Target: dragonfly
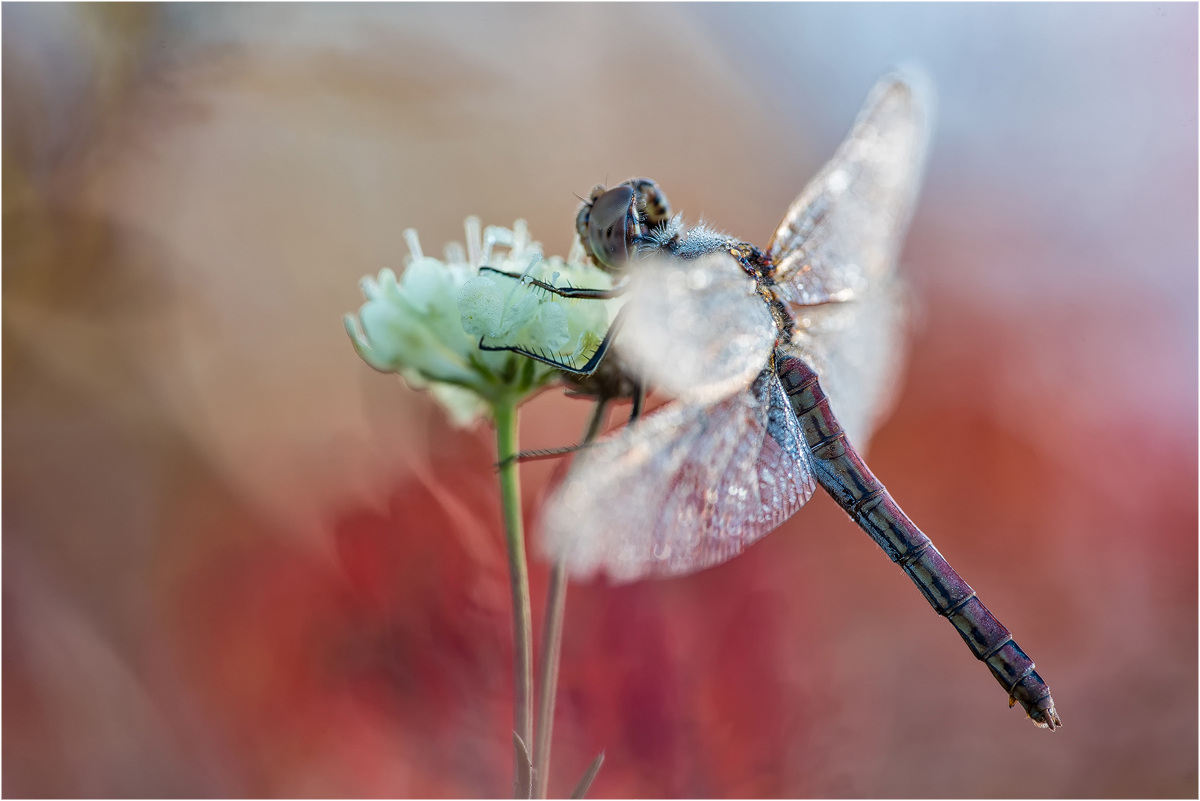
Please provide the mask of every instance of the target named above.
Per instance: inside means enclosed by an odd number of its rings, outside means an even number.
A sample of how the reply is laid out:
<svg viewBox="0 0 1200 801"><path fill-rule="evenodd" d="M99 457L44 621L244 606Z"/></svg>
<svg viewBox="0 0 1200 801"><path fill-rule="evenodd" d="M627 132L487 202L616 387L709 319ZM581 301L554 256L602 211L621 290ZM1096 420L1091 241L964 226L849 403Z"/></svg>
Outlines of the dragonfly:
<svg viewBox="0 0 1200 801"><path fill-rule="evenodd" d="M544 508L540 535L542 550L579 580L603 573L614 582L688 574L730 560L796 513L821 486L913 581L936 612L949 620L974 655L1037 726L1053 730L1062 725L1051 694L1034 663L876 478L852 442L865 442L884 412L901 363L906 290L894 270L921 183L929 134L928 91L908 75L891 74L875 85L844 143L788 209L765 251L702 224L686 230L656 182L634 178L610 189L598 186L577 216L577 231L589 259L621 279L609 290L545 289L583 300L627 296L604 341L582 364L556 362L546 354L530 353L584 382L604 371L664 390L673 400L581 450L563 482Z"/></svg>

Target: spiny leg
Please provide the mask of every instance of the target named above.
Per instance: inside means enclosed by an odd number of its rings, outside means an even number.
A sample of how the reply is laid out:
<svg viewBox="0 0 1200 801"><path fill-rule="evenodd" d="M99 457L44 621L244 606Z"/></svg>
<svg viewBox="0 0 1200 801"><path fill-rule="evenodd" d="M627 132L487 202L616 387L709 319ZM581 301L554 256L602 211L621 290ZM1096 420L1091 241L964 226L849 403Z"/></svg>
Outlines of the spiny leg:
<svg viewBox="0 0 1200 801"><path fill-rule="evenodd" d="M483 340L487 337L481 337L478 347L485 351L509 351L518 353L551 366L561 371L577 375L591 375L601 363L611 345L614 338L619 330L624 319L624 309L622 309L613 320L600 344L584 364L579 366L562 361L545 352L534 350L517 345L507 346L493 346L485 345Z"/></svg>
<svg viewBox="0 0 1200 801"><path fill-rule="evenodd" d="M632 405L628 423L632 424L640 417L642 413L646 395L646 389L644 384L639 381L635 383L635 389L632 398Z"/></svg>
<svg viewBox="0 0 1200 801"><path fill-rule="evenodd" d="M621 296L625 292L626 288L623 284L609 289L577 287L558 287L540 280L524 275L512 273L485 266L480 268L481 273L486 272L505 276L526 284L534 286L551 294L568 299L591 300L606 300Z"/></svg>
<svg viewBox="0 0 1200 801"><path fill-rule="evenodd" d="M508 351L515 352L546 364L561 371L577 375L590 375L596 370L606 354L624 318L623 311L617 314L600 344L582 366L568 362L544 351L517 345L508 345L498 346L485 344L486 337L481 337L478 347L485 351ZM603 300L618 297L626 290L624 286L607 289L568 287L556 287L540 280L487 267L481 267L480 272L488 272L521 281L554 295L568 299L581 300Z"/></svg>
<svg viewBox="0 0 1200 801"><path fill-rule="evenodd" d="M582 441L574 445L557 448L536 450L522 451L498 463L497 468L503 467L513 461L521 463L560 457L585 448L593 441L603 427L610 398L600 397L596 401L589 423Z"/></svg>
<svg viewBox="0 0 1200 801"><path fill-rule="evenodd" d="M581 445L586 445L592 442L599 434L603 428L607 415L607 409L611 399L603 396L597 399L595 406L587 428L585 431Z"/></svg>
<svg viewBox="0 0 1200 801"><path fill-rule="evenodd" d="M500 468L512 461L522 463L557 458L586 448L598 434L603 422L608 403L611 399L603 397L597 400L598 405L587 433L582 441L574 445L556 448L522 451L497 464ZM644 385L637 383L632 400L632 408L627 425L635 422L642 414L646 392Z"/></svg>
<svg viewBox="0 0 1200 801"><path fill-rule="evenodd" d="M484 344L485 337L481 337L479 348L486 351L509 351L518 353L549 365L564 372L584 376L593 374L605 357L624 319L624 310L620 310L614 319L600 344L582 366L571 364L545 353L517 345L507 346L491 346ZM487 267L481 267L480 272L489 272L527 283L549 293L568 299L601 300L620 296L625 290L624 286L607 289L564 287L556 287L540 280ZM574 452L586 446L598 433L597 427L582 442L575 445L549 449L521 451L496 466L500 467L514 460L519 463L560 457ZM644 403L645 392L642 384L636 384L630 422L637 419ZM593 427L602 425L607 406L611 398L602 396L598 400L592 423Z"/></svg>
<svg viewBox="0 0 1200 801"><path fill-rule="evenodd" d="M584 448L583 442L574 445L548 449L537 449L521 451L497 463L497 468L501 468L512 462L524 463L560 457Z"/></svg>

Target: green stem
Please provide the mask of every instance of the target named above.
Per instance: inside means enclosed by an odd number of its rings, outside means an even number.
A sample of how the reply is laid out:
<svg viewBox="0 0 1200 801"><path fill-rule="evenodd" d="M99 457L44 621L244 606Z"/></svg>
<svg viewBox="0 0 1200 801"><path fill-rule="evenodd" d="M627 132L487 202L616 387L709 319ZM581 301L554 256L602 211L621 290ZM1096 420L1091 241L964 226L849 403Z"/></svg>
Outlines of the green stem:
<svg viewBox="0 0 1200 801"><path fill-rule="evenodd" d="M518 411L512 398L503 398L495 402L493 408L496 429L498 458L500 463L499 476L508 555L514 620L514 730L524 743L532 742L533 729L532 686L532 619L527 562L525 550L518 465L513 457L518 451ZM518 776L522 766L516 765Z"/></svg>
<svg viewBox="0 0 1200 801"><path fill-rule="evenodd" d="M533 798L547 798L552 729L558 678L567 580L565 565L558 561L551 570L547 598L542 640L542 652L539 668L539 691L537 737L534 753L534 781ZM583 437L584 444L591 442L603 426L608 400L601 397L596 403Z"/></svg>
<svg viewBox="0 0 1200 801"><path fill-rule="evenodd" d="M557 562L552 568L549 581L542 639L542 651L539 669L539 691L537 737L534 754L534 779L533 798L542 799L547 798L551 739L556 694L567 581L565 567L562 562Z"/></svg>

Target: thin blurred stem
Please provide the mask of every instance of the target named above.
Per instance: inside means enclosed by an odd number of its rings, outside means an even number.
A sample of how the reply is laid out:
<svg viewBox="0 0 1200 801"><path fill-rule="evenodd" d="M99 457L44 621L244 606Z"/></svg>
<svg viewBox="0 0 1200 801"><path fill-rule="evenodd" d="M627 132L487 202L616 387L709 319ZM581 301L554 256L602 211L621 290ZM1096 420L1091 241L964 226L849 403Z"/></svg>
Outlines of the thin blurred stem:
<svg viewBox="0 0 1200 801"><path fill-rule="evenodd" d="M514 730L513 735L513 742L517 763L516 776L514 782L514 799L531 799L533 790L532 783L532 767L527 747Z"/></svg>
<svg viewBox="0 0 1200 801"><path fill-rule="evenodd" d="M539 689L537 735L534 757L534 798L547 798L553 721L559 670L563 620L565 609L567 582L565 567L561 561L553 566L550 575L542 637L542 652L539 667ZM582 439L583 444L591 443L603 426L609 399L601 397L596 403Z"/></svg>
<svg viewBox="0 0 1200 801"><path fill-rule="evenodd" d="M604 761L605 755L603 750L587 769L570 796L571 799L584 799L600 768Z"/></svg>
<svg viewBox="0 0 1200 801"><path fill-rule="evenodd" d="M524 743L532 743L533 725L532 694L532 618L527 564L524 539L520 486L517 462L509 458L518 452L518 412L513 399L505 398L495 402L493 409L496 427L498 459L500 463L499 476L509 564L514 623L514 731ZM515 775L520 776L522 767L519 763L521 756L519 752L515 756ZM517 797L526 797L520 788L513 786Z"/></svg>
<svg viewBox="0 0 1200 801"><path fill-rule="evenodd" d="M564 616L567 579L564 565L560 562L553 566L550 576L543 630L542 651L539 669L539 693L537 735L534 760L534 798L543 799L547 797L551 739L561 644L562 621Z"/></svg>

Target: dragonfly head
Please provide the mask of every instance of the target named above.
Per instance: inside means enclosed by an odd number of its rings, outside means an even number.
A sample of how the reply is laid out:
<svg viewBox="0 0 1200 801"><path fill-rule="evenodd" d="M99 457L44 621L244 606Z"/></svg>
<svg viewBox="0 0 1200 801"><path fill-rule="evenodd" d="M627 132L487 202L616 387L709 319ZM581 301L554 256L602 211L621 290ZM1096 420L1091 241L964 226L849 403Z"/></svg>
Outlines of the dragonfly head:
<svg viewBox="0 0 1200 801"><path fill-rule="evenodd" d="M609 272L619 272L638 250L638 243L646 232L670 219L670 207L665 195L653 180L635 177L609 190L602 185L594 188L589 199L579 210L575 224L582 243L596 265Z"/></svg>

